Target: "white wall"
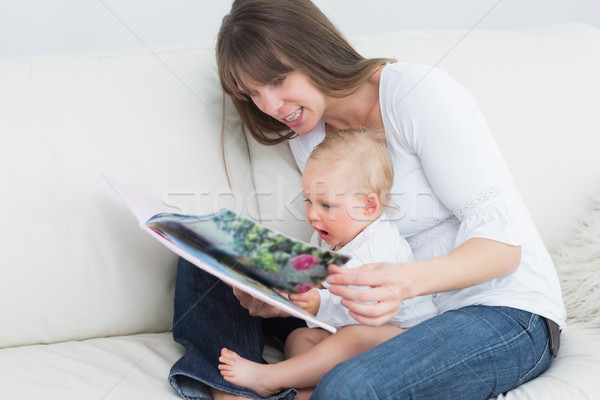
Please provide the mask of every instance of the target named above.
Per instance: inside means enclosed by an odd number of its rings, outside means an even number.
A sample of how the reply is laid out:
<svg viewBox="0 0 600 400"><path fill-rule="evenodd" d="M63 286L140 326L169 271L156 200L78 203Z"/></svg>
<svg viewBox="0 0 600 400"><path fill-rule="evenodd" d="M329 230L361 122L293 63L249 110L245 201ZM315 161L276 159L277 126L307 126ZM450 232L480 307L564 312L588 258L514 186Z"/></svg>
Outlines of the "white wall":
<svg viewBox="0 0 600 400"><path fill-rule="evenodd" d="M215 37L222 17L228 10L232 0L4 0L0 0L0 57L52 52L108 50L210 39ZM346 34L365 34L405 29L437 28L446 29L469 29L474 28L493 29L519 27L561 22L582 21L600 27L600 1L593 0L314 0Z"/></svg>

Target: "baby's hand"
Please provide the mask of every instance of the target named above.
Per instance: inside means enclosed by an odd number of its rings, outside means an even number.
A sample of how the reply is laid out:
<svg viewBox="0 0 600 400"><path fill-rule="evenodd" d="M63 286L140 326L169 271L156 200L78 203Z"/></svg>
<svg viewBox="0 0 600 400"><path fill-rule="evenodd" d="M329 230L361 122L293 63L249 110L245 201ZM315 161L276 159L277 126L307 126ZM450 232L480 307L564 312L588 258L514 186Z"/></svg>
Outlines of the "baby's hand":
<svg viewBox="0 0 600 400"><path fill-rule="evenodd" d="M316 315L319 309L320 305L320 296L317 289L312 289L306 292L298 294L290 294L288 298L311 315Z"/></svg>

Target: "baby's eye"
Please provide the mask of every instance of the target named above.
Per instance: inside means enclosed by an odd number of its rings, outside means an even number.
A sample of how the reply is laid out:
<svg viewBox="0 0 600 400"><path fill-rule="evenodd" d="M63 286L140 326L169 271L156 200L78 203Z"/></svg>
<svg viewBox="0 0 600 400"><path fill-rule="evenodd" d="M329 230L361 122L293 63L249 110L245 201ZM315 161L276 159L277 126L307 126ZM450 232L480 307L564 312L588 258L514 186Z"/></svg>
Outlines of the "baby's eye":
<svg viewBox="0 0 600 400"><path fill-rule="evenodd" d="M330 204L326 204L326 203L322 205L324 207L322 208L328 209L332 208L332 205Z"/></svg>
<svg viewBox="0 0 600 400"><path fill-rule="evenodd" d="M304 199L304 202L308 204L312 205L312 202L308 199Z"/></svg>

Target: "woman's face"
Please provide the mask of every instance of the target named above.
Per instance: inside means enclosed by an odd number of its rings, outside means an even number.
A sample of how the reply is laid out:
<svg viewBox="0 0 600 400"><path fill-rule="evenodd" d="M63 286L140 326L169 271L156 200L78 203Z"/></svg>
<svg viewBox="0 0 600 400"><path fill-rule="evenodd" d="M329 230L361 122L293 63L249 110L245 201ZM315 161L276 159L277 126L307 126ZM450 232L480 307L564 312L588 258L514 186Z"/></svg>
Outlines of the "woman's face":
<svg viewBox="0 0 600 400"><path fill-rule="evenodd" d="M285 124L295 132L301 135L311 132L322 118L325 110L325 96L302 72L294 71L277 78L265 85L248 84L249 93L247 93L258 108L266 114Z"/></svg>

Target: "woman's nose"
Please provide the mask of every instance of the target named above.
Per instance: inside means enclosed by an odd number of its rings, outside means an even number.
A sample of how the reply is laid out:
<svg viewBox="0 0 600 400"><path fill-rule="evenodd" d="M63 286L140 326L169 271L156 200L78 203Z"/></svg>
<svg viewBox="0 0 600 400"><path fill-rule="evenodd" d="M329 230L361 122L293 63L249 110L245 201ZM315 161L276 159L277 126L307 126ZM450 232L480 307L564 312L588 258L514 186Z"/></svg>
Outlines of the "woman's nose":
<svg viewBox="0 0 600 400"><path fill-rule="evenodd" d="M261 101L263 106L262 111L271 116L277 118L283 102L282 102L277 94L269 90L265 90L261 95Z"/></svg>

